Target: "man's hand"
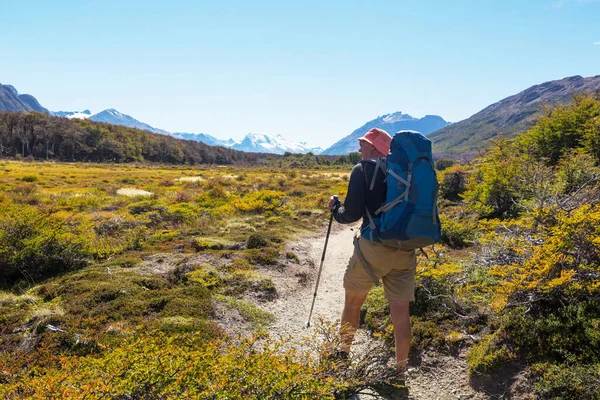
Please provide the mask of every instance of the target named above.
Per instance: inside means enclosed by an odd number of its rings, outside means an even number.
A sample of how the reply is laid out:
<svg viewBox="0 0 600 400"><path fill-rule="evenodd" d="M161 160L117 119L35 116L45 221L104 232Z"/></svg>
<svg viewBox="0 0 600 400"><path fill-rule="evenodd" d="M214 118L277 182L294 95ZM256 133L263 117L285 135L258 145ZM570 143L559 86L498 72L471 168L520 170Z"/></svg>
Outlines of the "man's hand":
<svg viewBox="0 0 600 400"><path fill-rule="evenodd" d="M333 195L330 199L328 205L329 210L331 213L334 209L335 208L341 204L337 195Z"/></svg>

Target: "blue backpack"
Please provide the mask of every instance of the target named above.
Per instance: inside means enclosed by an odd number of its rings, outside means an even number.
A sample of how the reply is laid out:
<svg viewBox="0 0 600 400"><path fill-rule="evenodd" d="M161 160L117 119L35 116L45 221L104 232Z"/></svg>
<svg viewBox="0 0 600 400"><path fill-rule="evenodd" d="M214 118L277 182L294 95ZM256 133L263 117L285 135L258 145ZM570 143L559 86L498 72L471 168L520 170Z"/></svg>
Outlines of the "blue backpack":
<svg viewBox="0 0 600 400"><path fill-rule="evenodd" d="M431 141L419 132L407 130L396 132L390 146L390 153L384 158L369 160L376 164L369 191L373 189L378 170L381 169L386 173L387 191L385 202L375 213L374 217L366 210L370 223L360 234L365 238L390 246L406 250L416 249L431 245L439 241L441 234L441 229L437 205L438 184L431 149Z"/></svg>

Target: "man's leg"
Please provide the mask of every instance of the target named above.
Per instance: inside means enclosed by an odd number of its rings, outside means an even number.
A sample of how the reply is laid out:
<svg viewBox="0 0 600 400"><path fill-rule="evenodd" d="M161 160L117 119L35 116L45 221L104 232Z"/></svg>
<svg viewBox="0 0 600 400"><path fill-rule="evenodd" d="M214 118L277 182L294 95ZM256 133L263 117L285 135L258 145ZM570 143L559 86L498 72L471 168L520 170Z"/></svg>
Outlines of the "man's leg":
<svg viewBox="0 0 600 400"><path fill-rule="evenodd" d="M360 310L369 292L350 292L346 289L345 296L345 302L341 320L341 350L347 353L349 353L352 342L356 331L359 325Z"/></svg>
<svg viewBox="0 0 600 400"><path fill-rule="evenodd" d="M394 331L396 354L396 362L399 369L405 369L408 361L411 340L411 328L409 312L409 301L389 301Z"/></svg>

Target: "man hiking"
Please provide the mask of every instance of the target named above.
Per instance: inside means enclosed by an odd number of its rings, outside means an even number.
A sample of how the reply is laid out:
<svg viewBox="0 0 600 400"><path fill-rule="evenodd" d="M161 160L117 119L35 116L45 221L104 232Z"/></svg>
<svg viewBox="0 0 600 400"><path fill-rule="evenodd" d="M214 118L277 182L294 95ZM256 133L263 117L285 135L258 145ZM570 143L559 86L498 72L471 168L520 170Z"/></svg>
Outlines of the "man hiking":
<svg viewBox="0 0 600 400"><path fill-rule="evenodd" d="M331 356L347 359L354 336L359 324L360 310L371 288L381 280L383 284L385 298L389 303L394 330L397 369L401 374L405 371L411 342L411 329L409 315L409 302L414 300L414 285L416 262L415 250L403 250L370 240L359 234L355 238L355 246L353 254L348 263L344 278L345 302L341 320L341 348ZM374 160L388 155L392 139L386 131L374 127L359 139L362 161L354 166L350 176L346 198L343 205L332 196L328 205L336 221L345 224L357 221L362 217L361 234L372 224L372 218L377 218L377 212L386 200L386 173Z"/></svg>

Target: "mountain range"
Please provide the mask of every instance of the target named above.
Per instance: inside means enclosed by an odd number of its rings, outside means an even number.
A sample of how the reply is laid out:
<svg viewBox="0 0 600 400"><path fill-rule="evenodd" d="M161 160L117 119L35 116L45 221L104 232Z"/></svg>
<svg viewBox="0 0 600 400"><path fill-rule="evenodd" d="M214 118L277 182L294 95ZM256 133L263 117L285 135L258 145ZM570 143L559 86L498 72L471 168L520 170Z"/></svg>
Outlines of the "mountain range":
<svg viewBox="0 0 600 400"><path fill-rule="evenodd" d="M0 84L0 111L18 112L21 111L27 112L34 111L42 112L47 114L49 111L40 105L40 104L33 96L26 94L20 94L13 86Z"/></svg>
<svg viewBox="0 0 600 400"><path fill-rule="evenodd" d="M296 142L290 141L278 134L254 133L249 133L240 141L236 141L232 139L224 141L207 134L201 133L196 134L190 133L172 133L174 137L202 142L206 144L231 148L239 151L278 154L283 154L287 152L305 154L310 152L314 154L320 154L324 150L319 147L310 147L304 142Z"/></svg>
<svg viewBox="0 0 600 400"><path fill-rule="evenodd" d="M191 140L214 146L220 146L242 151L263 153L282 154L286 152L299 153L306 153L311 152L315 154L322 152L322 148L314 148L310 147L304 142L299 143L290 141L284 138L280 135L250 133L244 137L241 141L236 141L232 139L226 140L221 140L207 134L201 133L187 133L183 132L175 133L171 133L161 129L155 128L132 117L122 113L114 109L108 109L93 115L89 110L79 111L61 111L51 112L52 115L68 118L78 118L124 126L172 136L180 139Z"/></svg>
<svg viewBox="0 0 600 400"><path fill-rule="evenodd" d="M84 118L94 121L126 126L175 137L248 152L259 152L281 154L286 152L336 155L347 154L358 150L357 139L370 129L376 127L386 130L391 134L401 129L412 129L424 133L432 140L434 153L452 156L461 156L472 155L490 144L489 140L500 137L510 138L520 131L527 130L543 112L544 106L570 102L575 94L586 92L600 92L600 75L586 78L574 76L533 86L519 93L501 100L485 108L467 119L452 124L435 115L428 115L422 118L414 118L410 115L398 112L381 116L368 122L323 151L319 148L312 147L303 142L298 143L287 140L282 135L250 133L240 141L219 139L204 133L171 133L151 126L114 109L108 109L93 115L89 110L79 111L61 111L51 112L42 106L33 96L19 93L13 86L0 84L0 111L23 112L36 111L67 118Z"/></svg>
<svg viewBox="0 0 600 400"><path fill-rule="evenodd" d="M467 119L458 122L431 133L428 137L432 140L434 152L461 155L473 154L489 145L489 140L500 137L509 138L513 137L519 132L528 129L543 112L544 107L572 102L573 95L584 92L592 93L600 91L600 75L592 77L584 78L580 76L574 76L547 82L533 86L519 93L503 99L485 108Z"/></svg>
<svg viewBox="0 0 600 400"><path fill-rule="evenodd" d="M51 115L73 119L71 118L88 119L92 121L124 126L148 131L154 133L170 135L170 133L164 130L155 128L128 115L122 113L112 108L92 115L89 110L79 111L57 111L51 112Z"/></svg>
<svg viewBox="0 0 600 400"><path fill-rule="evenodd" d="M381 116L368 122L331 146L323 151L321 154L340 155L358 151L358 144L357 139L363 136L369 129L376 128L382 129L392 134L400 130L415 130L426 135L441 128L448 126L450 123L444 120L443 118L436 115L428 115L422 118L414 118L409 115L398 112Z"/></svg>

